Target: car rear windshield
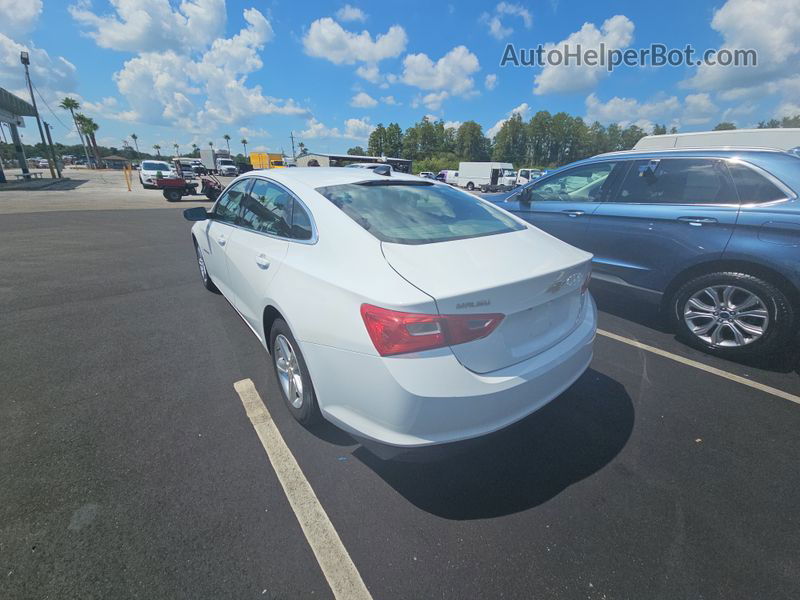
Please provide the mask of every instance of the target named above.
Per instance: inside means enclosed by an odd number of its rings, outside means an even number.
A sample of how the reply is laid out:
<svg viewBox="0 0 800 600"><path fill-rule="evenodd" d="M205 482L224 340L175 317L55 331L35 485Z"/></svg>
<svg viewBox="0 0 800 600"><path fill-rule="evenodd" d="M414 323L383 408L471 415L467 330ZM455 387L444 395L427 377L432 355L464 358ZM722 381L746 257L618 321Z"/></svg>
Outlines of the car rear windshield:
<svg viewBox="0 0 800 600"><path fill-rule="evenodd" d="M368 182L329 186L316 189L325 197L362 227L381 241L404 244L422 244L470 238L522 230L524 226L498 209L465 193L443 185L391 180L377 182L373 180Z"/></svg>

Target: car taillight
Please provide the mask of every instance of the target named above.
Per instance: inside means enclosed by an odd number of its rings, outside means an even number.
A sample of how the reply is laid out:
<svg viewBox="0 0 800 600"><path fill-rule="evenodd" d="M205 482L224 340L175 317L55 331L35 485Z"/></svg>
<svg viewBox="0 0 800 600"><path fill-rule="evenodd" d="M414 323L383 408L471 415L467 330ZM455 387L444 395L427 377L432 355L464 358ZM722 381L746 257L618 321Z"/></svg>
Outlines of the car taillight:
<svg viewBox="0 0 800 600"><path fill-rule="evenodd" d="M459 344L486 337L497 327L505 316L501 314L436 315L400 312L363 303L361 307L361 314L369 335L379 355L386 356L431 349Z"/></svg>

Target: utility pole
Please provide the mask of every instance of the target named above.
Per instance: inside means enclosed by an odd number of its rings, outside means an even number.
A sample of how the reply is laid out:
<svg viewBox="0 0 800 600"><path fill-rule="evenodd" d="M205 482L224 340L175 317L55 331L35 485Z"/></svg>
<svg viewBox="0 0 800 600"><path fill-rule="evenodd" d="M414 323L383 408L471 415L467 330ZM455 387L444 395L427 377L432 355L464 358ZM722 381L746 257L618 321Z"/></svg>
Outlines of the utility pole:
<svg viewBox="0 0 800 600"><path fill-rule="evenodd" d="M51 137L51 131L52 127L46 122L44 122L49 148L52 158L58 177L61 178L62 176L58 163Z"/></svg>
<svg viewBox="0 0 800 600"><path fill-rule="evenodd" d="M292 145L292 150L293 160L297 161L296 160L296 157L294 140L293 131L290 132L290 137Z"/></svg>
<svg viewBox="0 0 800 600"><path fill-rule="evenodd" d="M10 123L9 128L11 132L12 139L17 155L18 162L22 171L23 175L28 175L29 171L27 164L27 159L25 155L24 150L19 134L17 126L15 123Z"/></svg>
<svg viewBox="0 0 800 600"><path fill-rule="evenodd" d="M30 65L29 54L26 50L20 53L20 59L25 69L25 74L38 127L42 143L47 152L47 144L41 121L39 115L34 95L32 84L29 73L29 63ZM52 178L56 178L56 175L53 164L48 157L48 162Z"/></svg>

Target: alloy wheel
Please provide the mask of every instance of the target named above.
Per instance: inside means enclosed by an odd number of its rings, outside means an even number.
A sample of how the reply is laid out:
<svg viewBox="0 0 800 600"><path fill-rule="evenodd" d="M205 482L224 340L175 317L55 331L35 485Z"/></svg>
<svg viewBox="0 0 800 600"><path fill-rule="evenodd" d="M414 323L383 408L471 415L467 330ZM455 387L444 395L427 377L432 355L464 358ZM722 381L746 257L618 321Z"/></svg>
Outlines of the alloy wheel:
<svg viewBox="0 0 800 600"><path fill-rule="evenodd" d="M284 335L280 334L275 338L274 351L274 359L280 383L285 395L289 402L293 407L298 409L302 407L303 403L303 387L302 372L297 359L297 356L289 340Z"/></svg>
<svg viewBox="0 0 800 600"><path fill-rule="evenodd" d="M748 345L763 337L769 325L769 312L763 299L749 290L735 285L716 285L703 288L690 296L684 307L683 314L684 321L690 331L701 340L716 347L736 348Z"/></svg>

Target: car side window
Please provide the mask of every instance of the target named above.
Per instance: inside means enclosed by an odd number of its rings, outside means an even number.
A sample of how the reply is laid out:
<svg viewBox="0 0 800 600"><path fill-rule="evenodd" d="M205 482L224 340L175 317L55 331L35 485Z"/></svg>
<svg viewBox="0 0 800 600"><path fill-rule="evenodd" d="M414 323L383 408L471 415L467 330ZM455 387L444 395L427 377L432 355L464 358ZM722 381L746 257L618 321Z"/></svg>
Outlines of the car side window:
<svg viewBox="0 0 800 600"><path fill-rule="evenodd" d="M306 209L297 201L293 201L291 237L298 240L310 240L312 237L312 226L310 217Z"/></svg>
<svg viewBox="0 0 800 600"><path fill-rule="evenodd" d="M649 204L738 204L738 199L724 161L719 159L670 158L657 160L642 160L632 161L616 196L614 202Z"/></svg>
<svg viewBox="0 0 800 600"><path fill-rule="evenodd" d="M291 195L278 186L262 179L256 179L254 184L248 195L243 199L240 221L240 225L260 232L283 237L290 237L291 229L293 200Z"/></svg>
<svg viewBox="0 0 800 600"><path fill-rule="evenodd" d="M233 224L237 223L242 198L248 186L252 180L248 178L239 181L225 191L222 196L218 199L214 209L214 214L216 220Z"/></svg>
<svg viewBox="0 0 800 600"><path fill-rule="evenodd" d="M564 172L533 184L531 188L531 198L533 202L553 201L576 202L599 202L604 200L608 193L612 180L611 176L617 163L613 162L600 162L570 169Z"/></svg>
<svg viewBox="0 0 800 600"><path fill-rule="evenodd" d="M752 168L744 164L729 162L728 167L738 192L739 198L742 203L762 203L785 199L787 194L770 181L763 175Z"/></svg>

